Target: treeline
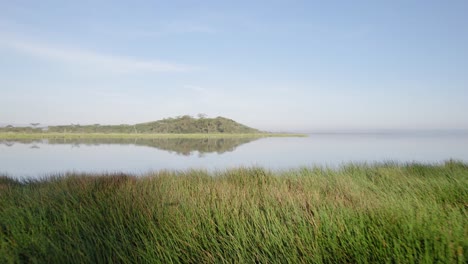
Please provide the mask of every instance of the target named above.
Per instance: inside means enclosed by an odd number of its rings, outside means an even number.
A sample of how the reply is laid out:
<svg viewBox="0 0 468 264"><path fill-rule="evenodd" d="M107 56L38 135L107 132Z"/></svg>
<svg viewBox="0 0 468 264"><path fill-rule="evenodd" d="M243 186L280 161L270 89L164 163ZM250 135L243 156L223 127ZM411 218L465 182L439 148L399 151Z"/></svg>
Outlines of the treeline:
<svg viewBox="0 0 468 264"><path fill-rule="evenodd" d="M201 115L197 118L187 115L179 117L162 119L158 121L129 125L125 124L119 125L99 125L101 124L85 125L74 124L68 125L50 126L45 128L23 127L17 127L9 126L0 128L0 132L35 133L51 132L52 133L133 133L137 134L144 133L179 133L183 134L194 133L259 133L259 130L246 126L227 118L221 117L211 118L207 118Z"/></svg>
<svg viewBox="0 0 468 264"><path fill-rule="evenodd" d="M45 130L43 128L27 127L16 127L9 125L5 127L0 127L0 133L10 132L11 133L41 133Z"/></svg>

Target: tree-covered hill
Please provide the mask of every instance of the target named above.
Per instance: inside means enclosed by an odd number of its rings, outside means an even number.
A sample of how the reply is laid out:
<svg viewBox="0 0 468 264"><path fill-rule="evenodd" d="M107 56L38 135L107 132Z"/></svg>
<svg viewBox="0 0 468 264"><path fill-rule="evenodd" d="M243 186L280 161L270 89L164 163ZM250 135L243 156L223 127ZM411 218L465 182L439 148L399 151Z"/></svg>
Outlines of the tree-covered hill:
<svg viewBox="0 0 468 264"><path fill-rule="evenodd" d="M46 132L61 133L130 133L147 134L175 133L180 134L203 133L207 134L212 133L240 134L253 133L260 133L261 131L244 125L227 118L222 117L210 118L202 117L196 118L186 115L180 117L163 119L158 121L128 125L124 124L120 125L102 125L98 124L90 125L82 125L76 124L68 125L50 126L46 128ZM44 132L42 128L22 127L9 127L0 128L0 132L26 132L30 133L39 132Z"/></svg>
<svg viewBox="0 0 468 264"><path fill-rule="evenodd" d="M142 133L256 133L260 132L259 130L246 126L224 117L208 118L195 118L187 115L177 118L169 118L153 122L143 123L135 125L136 129Z"/></svg>

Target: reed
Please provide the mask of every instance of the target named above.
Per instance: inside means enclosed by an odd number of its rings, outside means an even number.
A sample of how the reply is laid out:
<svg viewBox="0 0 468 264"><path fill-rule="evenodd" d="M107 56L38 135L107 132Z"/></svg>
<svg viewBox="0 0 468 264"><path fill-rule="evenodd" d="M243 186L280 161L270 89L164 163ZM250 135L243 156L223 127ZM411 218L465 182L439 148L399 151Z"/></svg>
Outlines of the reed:
<svg viewBox="0 0 468 264"><path fill-rule="evenodd" d="M348 164L338 169L316 168L299 168L287 171L271 171L261 168L239 168L211 173L203 170L173 171L160 171L141 176L127 175L121 173L96 175L75 173L51 176L40 180L18 181L5 176L0 178L0 263L35 262L68 263L124 263L128 262L147 263L253 263L465 263L468 246L468 164L450 161L442 164L391 164L364 165Z"/></svg>

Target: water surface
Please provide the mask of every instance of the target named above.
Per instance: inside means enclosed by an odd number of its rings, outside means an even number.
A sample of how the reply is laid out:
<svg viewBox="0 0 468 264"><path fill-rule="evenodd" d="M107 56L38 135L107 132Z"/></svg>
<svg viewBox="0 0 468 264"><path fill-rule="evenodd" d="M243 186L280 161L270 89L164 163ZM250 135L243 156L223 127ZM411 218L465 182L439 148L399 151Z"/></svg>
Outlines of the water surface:
<svg viewBox="0 0 468 264"><path fill-rule="evenodd" d="M193 139L98 139L20 140L16 141L0 140L0 172L15 177L40 177L53 173L61 173L70 171L89 172L126 172L138 174L160 169L181 170L192 168L219 170L240 166L260 166L272 169L287 169L305 166L328 166L335 167L350 162L367 163L391 161L404 163L409 162L436 163L451 159L468 162L468 134L448 134L388 133L386 134L312 134L307 137L289 138Z"/></svg>

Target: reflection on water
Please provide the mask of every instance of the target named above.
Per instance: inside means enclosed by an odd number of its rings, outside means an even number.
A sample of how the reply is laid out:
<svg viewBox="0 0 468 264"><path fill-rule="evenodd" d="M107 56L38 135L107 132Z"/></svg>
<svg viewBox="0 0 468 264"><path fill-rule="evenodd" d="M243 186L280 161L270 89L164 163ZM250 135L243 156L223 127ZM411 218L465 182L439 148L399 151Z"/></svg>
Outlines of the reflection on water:
<svg viewBox="0 0 468 264"><path fill-rule="evenodd" d="M451 159L468 162L468 134L453 135L435 134L313 134L308 137L294 138L227 139L72 139L4 141L0 140L0 175L5 174L15 177L37 177L70 171L91 172L125 172L138 174L154 170L179 170L195 169L220 170L241 166L259 166L271 169L286 169L304 166L325 166L336 167L348 162L368 163L389 161L406 162L436 163Z"/></svg>
<svg viewBox="0 0 468 264"><path fill-rule="evenodd" d="M44 139L40 140L36 139L25 139L1 140L0 143L9 147L13 146L15 143L30 144L30 148L35 149L40 148L40 144L59 145L69 145L73 148L78 148L82 145L91 146L96 146L106 144L131 145L152 147L158 149L176 153L181 155L188 156L197 151L200 156L207 153L216 153L220 154L233 151L240 145L259 139L257 138L202 138L198 139L184 138L156 138L152 139L142 138L112 138L108 139L102 138L76 138L72 139L62 138L57 138L55 139Z"/></svg>

